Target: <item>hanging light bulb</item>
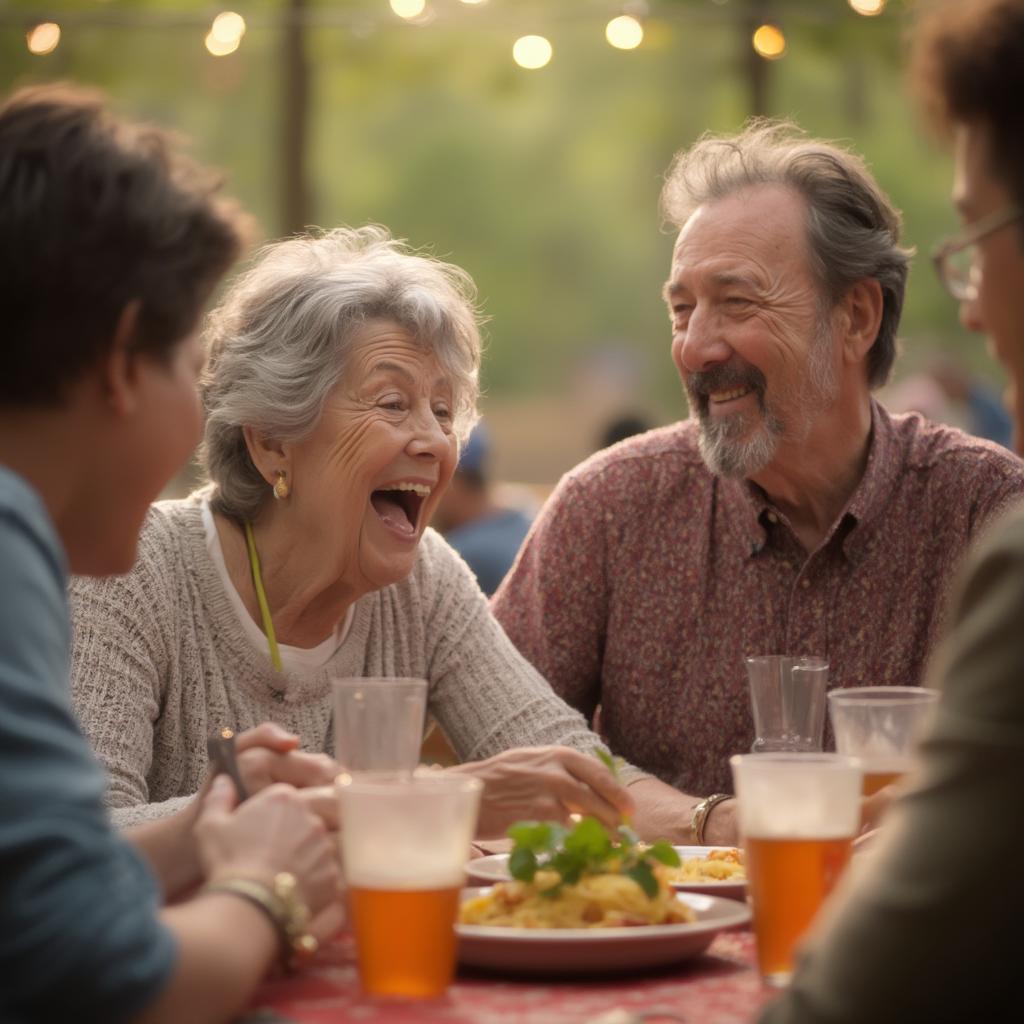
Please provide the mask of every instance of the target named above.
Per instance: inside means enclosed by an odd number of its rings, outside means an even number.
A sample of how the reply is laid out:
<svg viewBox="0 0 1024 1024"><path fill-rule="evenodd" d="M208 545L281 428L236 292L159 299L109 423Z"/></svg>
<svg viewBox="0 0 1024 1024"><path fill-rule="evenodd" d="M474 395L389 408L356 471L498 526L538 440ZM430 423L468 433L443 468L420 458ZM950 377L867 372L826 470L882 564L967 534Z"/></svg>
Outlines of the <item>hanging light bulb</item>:
<svg viewBox="0 0 1024 1024"><path fill-rule="evenodd" d="M537 35L529 35L518 38L513 46L513 58L516 63L525 69L538 69L547 65L551 60L553 53L552 45L545 37Z"/></svg>
<svg viewBox="0 0 1024 1024"><path fill-rule="evenodd" d="M849 5L853 11L862 16L871 17L881 14L885 9L887 0L849 0Z"/></svg>
<svg viewBox="0 0 1024 1024"><path fill-rule="evenodd" d="M34 55L43 56L52 53L58 46L61 36L61 30L59 24L52 22L43 22L36 25L26 33L26 42L28 50Z"/></svg>
<svg viewBox="0 0 1024 1024"><path fill-rule="evenodd" d="M769 60L779 59L784 55L786 48L786 41L781 29L774 25L765 24L758 27L753 34L752 43L754 50L763 58Z"/></svg>
<svg viewBox="0 0 1024 1024"><path fill-rule="evenodd" d="M426 5L426 0L389 0L390 6L393 12L398 16L407 20L411 20L419 17L424 12Z"/></svg>
<svg viewBox="0 0 1024 1024"><path fill-rule="evenodd" d="M640 21L630 15L621 15L608 22L605 33L608 43L615 48L626 50L634 49L639 46L643 39L644 32Z"/></svg>
<svg viewBox="0 0 1024 1024"><path fill-rule="evenodd" d="M246 24L242 16L232 11L226 11L217 15L214 19L211 27L210 34L213 38L223 43L240 40L246 31Z"/></svg>

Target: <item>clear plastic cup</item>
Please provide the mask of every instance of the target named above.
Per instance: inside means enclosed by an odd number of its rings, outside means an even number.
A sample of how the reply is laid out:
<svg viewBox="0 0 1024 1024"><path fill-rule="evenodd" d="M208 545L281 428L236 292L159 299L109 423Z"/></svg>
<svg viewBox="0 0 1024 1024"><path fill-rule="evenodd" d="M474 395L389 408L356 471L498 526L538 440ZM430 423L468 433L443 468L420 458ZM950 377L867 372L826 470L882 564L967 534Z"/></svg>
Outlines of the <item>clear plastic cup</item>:
<svg viewBox="0 0 1024 1024"><path fill-rule="evenodd" d="M456 959L455 923L483 785L478 779L417 773L408 778L340 775L337 782L341 820L340 840L344 875L348 890L350 922L355 936L360 984L367 995L419 999L437 998L443 994L453 979Z"/></svg>
<svg viewBox="0 0 1024 1024"><path fill-rule="evenodd" d="M822 751L828 670L828 663L820 657L797 657L781 655L767 655L746 658L755 734L752 752L815 752Z"/></svg>
<svg viewBox="0 0 1024 1024"><path fill-rule="evenodd" d="M795 948L848 863L860 821L861 767L858 759L840 754L765 753L733 756L730 761L736 792L761 977L769 986L785 986L792 975Z"/></svg>
<svg viewBox="0 0 1024 1024"><path fill-rule="evenodd" d="M357 677L332 679L334 715L333 719L335 755L342 769L349 773L392 771L409 774L417 767L423 739L428 687L427 680L415 678Z"/></svg>

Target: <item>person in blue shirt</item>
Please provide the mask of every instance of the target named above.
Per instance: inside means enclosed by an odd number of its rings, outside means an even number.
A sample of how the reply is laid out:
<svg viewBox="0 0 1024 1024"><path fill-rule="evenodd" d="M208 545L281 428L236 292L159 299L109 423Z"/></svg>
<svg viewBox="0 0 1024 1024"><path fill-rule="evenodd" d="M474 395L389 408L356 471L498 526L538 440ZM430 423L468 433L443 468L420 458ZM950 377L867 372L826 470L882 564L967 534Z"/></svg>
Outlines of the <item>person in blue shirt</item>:
<svg viewBox="0 0 1024 1024"><path fill-rule="evenodd" d="M103 804L105 777L75 721L69 699L68 573L121 574L131 567L145 510L198 440L201 417L195 382L204 362L195 327L204 303L240 250L241 212L221 197L212 176L175 154L163 132L115 119L99 96L65 86L21 90L0 104L0 308L4 309L3 371L0 375L0 862L0 1021L226 1021L237 1013L277 957L310 947L337 924L335 860L323 823L294 788L270 783L288 772L303 779L317 766L292 751L297 739L268 724L238 738L243 779L256 794L244 804L225 775L208 780L204 798L186 812L122 836L112 828Z"/></svg>
<svg viewBox="0 0 1024 1024"><path fill-rule="evenodd" d="M474 428L461 452L455 473L435 515L434 525L473 570L482 591L489 596L493 594L511 566L532 522L532 515L524 508L502 503L495 494L488 470L491 442L485 426L480 421Z"/></svg>

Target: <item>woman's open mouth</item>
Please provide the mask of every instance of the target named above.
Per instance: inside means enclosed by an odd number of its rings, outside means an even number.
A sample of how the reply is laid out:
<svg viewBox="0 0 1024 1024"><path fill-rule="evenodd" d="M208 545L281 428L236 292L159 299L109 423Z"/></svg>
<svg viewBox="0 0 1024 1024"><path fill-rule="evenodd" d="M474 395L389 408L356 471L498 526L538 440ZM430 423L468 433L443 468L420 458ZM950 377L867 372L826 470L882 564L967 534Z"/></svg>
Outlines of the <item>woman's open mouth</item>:
<svg viewBox="0 0 1024 1024"><path fill-rule="evenodd" d="M403 536L411 538L416 535L420 514L424 503L431 493L431 487L423 484L403 481L372 491L370 498L371 504L381 521Z"/></svg>

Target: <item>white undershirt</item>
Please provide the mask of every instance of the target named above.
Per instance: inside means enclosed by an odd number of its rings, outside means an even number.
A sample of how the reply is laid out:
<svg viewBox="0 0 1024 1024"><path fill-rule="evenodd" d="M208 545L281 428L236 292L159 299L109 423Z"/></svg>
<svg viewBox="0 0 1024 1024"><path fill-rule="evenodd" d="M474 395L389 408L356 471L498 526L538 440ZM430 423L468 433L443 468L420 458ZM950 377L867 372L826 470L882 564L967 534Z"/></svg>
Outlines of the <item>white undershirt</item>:
<svg viewBox="0 0 1024 1024"><path fill-rule="evenodd" d="M228 573L219 536L209 503L204 498L201 508L207 550L222 580L228 598L246 636L256 649L269 657L268 639L258 624L252 619ZM283 668L289 672L303 675L312 673L328 662L344 642L352 622L355 605L350 605L345 616L329 637L312 648L302 648L279 643L278 647Z"/></svg>

